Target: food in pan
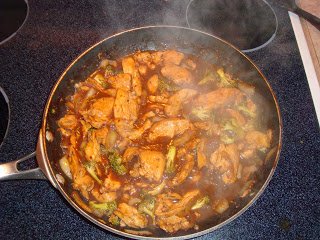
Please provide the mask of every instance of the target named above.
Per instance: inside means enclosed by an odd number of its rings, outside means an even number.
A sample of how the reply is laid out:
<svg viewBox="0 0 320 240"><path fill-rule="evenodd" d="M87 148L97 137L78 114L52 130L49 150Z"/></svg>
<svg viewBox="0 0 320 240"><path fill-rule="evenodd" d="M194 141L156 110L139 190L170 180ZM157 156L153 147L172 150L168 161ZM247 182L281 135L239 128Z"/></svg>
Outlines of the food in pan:
<svg viewBox="0 0 320 240"><path fill-rule="evenodd" d="M273 131L259 121L263 112L263 103L259 100L254 87L226 72L223 68L205 61L198 57L171 50L161 51L137 52L129 56L114 60L103 59L96 70L87 79L75 85L75 94L66 100L67 112L58 122L62 138L61 145L64 155L58 162L61 170L60 180L69 179L72 196L81 208L104 223L131 233L147 235L154 229L161 229L169 234L198 227L201 222L227 212L235 200L249 195L271 146Z"/></svg>

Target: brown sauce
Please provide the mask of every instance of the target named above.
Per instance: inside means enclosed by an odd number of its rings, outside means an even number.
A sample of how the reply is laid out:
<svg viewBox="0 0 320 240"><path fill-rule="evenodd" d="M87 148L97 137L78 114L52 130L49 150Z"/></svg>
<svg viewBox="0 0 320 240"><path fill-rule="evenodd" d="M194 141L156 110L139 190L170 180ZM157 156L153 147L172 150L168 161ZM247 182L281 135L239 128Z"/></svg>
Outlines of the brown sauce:
<svg viewBox="0 0 320 240"><path fill-rule="evenodd" d="M157 52L150 52L146 54L149 60L139 60L139 52L125 58L134 59L134 65L130 66L133 72L127 73L131 75L130 90L126 90L133 103L128 106L106 91L112 89L117 93L122 90L111 85L107 78L128 71L123 65L123 59L116 60L116 67L112 65L102 66L90 76L91 82L87 80L78 84L75 94L68 101L74 108L69 108L66 115L58 121L62 134L61 146L65 147L65 155L69 161L72 177L71 181L73 190L78 191L87 205L110 225L119 228L158 228L170 233L195 227L209 217L222 213L223 205L216 206L216 201L223 201L230 204L243 193L243 189L248 181L252 180L260 166L256 160L262 158L270 147L273 133L264 126L257 128L258 112L255 96L240 91L238 87L241 81L228 74L221 68L191 55L183 54L182 61L178 61L180 53L174 51L162 52L160 63L154 60ZM108 104L101 101L105 98L113 98L125 113L118 120L126 122L121 128L114 120L115 104L107 112ZM187 119L191 137L180 145L174 147L174 141L181 137L186 131L181 130L176 120ZM172 96L186 89L197 91L193 96L170 103ZM172 211L185 200L185 208L165 217L159 213L160 206L168 204L166 211ZM176 149L173 172L169 172L167 165L169 158L167 154L170 146ZM150 78L156 74L159 78L159 83L156 91L151 94L147 86ZM141 205L149 194L155 200L148 212L142 210ZM199 104L201 96L217 92L218 99L208 99L208 104ZM118 207L122 202L131 205L131 216L126 216L126 212ZM181 105L173 118L166 109L168 105L176 106ZM155 103L148 98L152 96L164 96L166 103ZM77 163L70 163L70 148L76 148ZM173 65L181 72L163 74L165 68ZM176 193L178 199L173 199L169 204L161 197ZM113 202L117 205L111 212L103 208L103 204ZM135 76L139 80L142 90L141 96L135 88L134 81ZM155 152L160 153L165 162L164 168L158 164L162 160L153 156ZM155 130L155 125L171 119L173 122ZM192 75L191 82L184 82L176 76L187 76ZM146 121L150 121L150 126L134 137L137 131L145 126ZM127 150L134 147L136 152L126 160ZM225 96L230 88L239 96ZM164 187L155 194L151 192L163 183ZM158 131L156 140L151 140L152 131ZM188 200L185 198L194 191L200 191ZM204 198L209 199L204 204L196 205ZM137 116L133 118L134 111L135 103L137 107ZM140 72L140 67L148 69L146 73ZM71 136L77 138L74 146L71 140ZM71 115L76 119L71 121L66 118ZM120 220L112 223L111 217ZM201 157L206 160L201 167ZM143 117L152 111L151 117ZM186 228L180 222L187 221ZM134 219L135 224L130 222L130 218ZM144 158L143 153L151 155ZM161 178L156 180L158 172ZM106 143L113 142L111 147ZM202 150L200 144L204 140ZM99 196L93 194L94 189ZM137 226L140 220L144 222ZM248 136L256 140L251 141ZM174 223L172 219L179 219ZM203 125L198 127L197 122ZM86 170L81 172L78 168ZM126 116L126 111L131 112Z"/></svg>

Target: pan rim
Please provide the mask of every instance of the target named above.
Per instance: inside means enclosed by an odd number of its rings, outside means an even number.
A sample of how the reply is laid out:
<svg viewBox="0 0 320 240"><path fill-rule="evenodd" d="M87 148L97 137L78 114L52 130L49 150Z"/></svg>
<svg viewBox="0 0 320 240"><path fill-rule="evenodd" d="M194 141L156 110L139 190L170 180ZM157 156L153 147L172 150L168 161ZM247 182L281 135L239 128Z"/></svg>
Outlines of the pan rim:
<svg viewBox="0 0 320 240"><path fill-rule="evenodd" d="M273 98L276 107L279 124L279 137L277 147L277 152L272 167L268 176L264 183L254 197L241 209L238 212L219 224L204 230L195 233L173 237L164 237L157 238L150 236L141 236L132 234L122 231L116 229L104 224L91 216L79 207L63 189L60 185L51 166L47 152L46 145L46 141L44 140L40 143L44 150L44 156L42 156L46 165L48 166L49 172L58 190L71 205L74 208L83 216L100 227L118 235L135 239L171 239L178 240L194 238L214 231L231 222L248 210L261 195L265 190L274 174L279 161L282 144L282 132L283 126L279 104L274 92L269 82L265 76L252 60L232 44L214 35L195 29L185 27L169 25L152 25L150 26L144 26L122 31L112 35L96 43L83 52L76 58L69 65L60 76L51 90L46 103L43 115L40 134L42 134L42 139L47 139L45 138L47 119L50 105L57 88L60 84L66 74L75 63L83 57L83 56L102 43L110 39L126 33L145 29L156 28L181 29L195 32L212 37L224 43L242 55L255 69L266 83Z"/></svg>

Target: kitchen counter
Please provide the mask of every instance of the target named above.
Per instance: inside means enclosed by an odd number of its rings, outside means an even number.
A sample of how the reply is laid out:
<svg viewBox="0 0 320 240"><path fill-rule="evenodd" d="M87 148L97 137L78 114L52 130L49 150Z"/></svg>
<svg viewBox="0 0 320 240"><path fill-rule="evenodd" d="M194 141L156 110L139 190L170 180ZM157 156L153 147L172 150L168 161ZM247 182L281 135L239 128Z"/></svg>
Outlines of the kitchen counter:
<svg viewBox="0 0 320 240"><path fill-rule="evenodd" d="M303 19L301 19L303 26L303 28L307 41L310 52L315 68L319 83L320 83L320 31L307 21ZM298 2L300 7L303 9L320 18L320 4L318 0L299 0Z"/></svg>
<svg viewBox="0 0 320 240"><path fill-rule="evenodd" d="M123 1L115 0L105 1L101 0L91 1L74 0L66 1L51 1L29 0L29 16L24 26L12 39L0 46L0 85L6 92L10 100L11 118L9 132L0 151L0 163L16 159L34 151L41 123L42 113L50 90L64 69L83 51L95 43L117 32L139 26L163 24L186 26L184 15L188 0L182 0L146 0ZM279 24L277 34L274 40L264 48L248 54L256 63L269 80L279 102L283 120L283 145L278 166L272 179L261 197L243 214L235 220L214 232L198 239L316 239L320 236L320 190L319 186L320 174L320 141L319 126L308 84L297 45L287 11L275 5L276 0L270 1L277 15ZM47 181L27 180L0 182L0 239L122 239L99 228L80 216ZM26 167L35 167L34 161L30 161Z"/></svg>

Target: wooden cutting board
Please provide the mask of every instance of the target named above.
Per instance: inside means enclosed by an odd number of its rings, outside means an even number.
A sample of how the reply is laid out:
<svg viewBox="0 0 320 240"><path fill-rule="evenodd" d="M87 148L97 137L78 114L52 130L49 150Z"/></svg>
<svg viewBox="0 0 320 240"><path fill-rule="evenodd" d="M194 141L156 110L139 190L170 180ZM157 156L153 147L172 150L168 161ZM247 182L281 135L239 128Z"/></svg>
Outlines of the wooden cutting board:
<svg viewBox="0 0 320 240"><path fill-rule="evenodd" d="M313 25L309 23L305 20L301 18L302 25L309 48L310 52L315 68L317 75L319 83L320 81L320 31L316 29ZM297 3L300 7L306 11L307 11L318 17L320 17L320 0L298 0Z"/></svg>

